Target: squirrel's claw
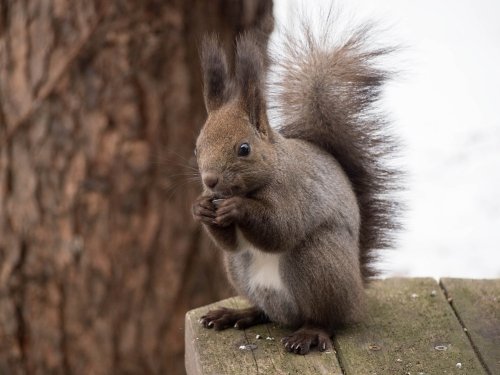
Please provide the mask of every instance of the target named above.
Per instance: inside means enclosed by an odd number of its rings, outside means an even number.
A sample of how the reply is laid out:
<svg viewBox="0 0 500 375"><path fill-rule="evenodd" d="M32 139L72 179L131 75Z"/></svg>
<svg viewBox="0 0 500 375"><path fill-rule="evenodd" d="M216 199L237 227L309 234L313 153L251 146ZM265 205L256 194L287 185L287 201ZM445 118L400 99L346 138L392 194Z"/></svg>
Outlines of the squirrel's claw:
<svg viewBox="0 0 500 375"><path fill-rule="evenodd" d="M327 333L319 329L304 329L304 328L295 332L289 336L283 337L281 341L283 343L285 351L291 352L298 354L304 355L308 353L312 347L317 347L319 351L323 352L331 349L331 341Z"/></svg>
<svg viewBox="0 0 500 375"><path fill-rule="evenodd" d="M253 308L241 309L242 310L236 309L222 308L210 311L201 317L199 321L205 328L213 328L216 330L221 330L233 327L237 329L244 329L254 325L268 322L268 318L258 308L252 307Z"/></svg>

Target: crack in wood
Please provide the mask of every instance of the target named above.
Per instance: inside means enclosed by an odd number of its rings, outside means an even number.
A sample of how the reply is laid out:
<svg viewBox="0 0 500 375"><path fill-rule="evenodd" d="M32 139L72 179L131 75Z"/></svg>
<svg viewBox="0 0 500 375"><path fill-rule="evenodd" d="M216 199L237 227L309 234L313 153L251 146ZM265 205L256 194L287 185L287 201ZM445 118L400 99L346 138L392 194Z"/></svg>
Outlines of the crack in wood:
<svg viewBox="0 0 500 375"><path fill-rule="evenodd" d="M255 354L254 349L250 348L251 353L255 367L256 374L259 374L259 368ZM247 330L242 330L244 331L240 331L245 339L246 345L250 345L251 343L247 333ZM238 301L233 299L231 302L232 302L232 308L237 309L241 309L245 307L241 305L237 302ZM234 328L228 328L231 329L236 329Z"/></svg>
<svg viewBox="0 0 500 375"><path fill-rule="evenodd" d="M332 338L332 348L339 364L341 372L341 375L347 375L347 372L345 371L345 367L343 363L343 361L340 354L341 353L341 349L339 344L337 340L335 334Z"/></svg>
<svg viewBox="0 0 500 375"><path fill-rule="evenodd" d="M470 334L470 333L465 325L453 303L452 296L449 294L441 280L439 280L439 285L446 297L447 301L451 308L455 316L460 324L470 343L477 357L483 368L488 375L493 375L487 366L485 361L480 352L478 348L475 344Z"/></svg>
<svg viewBox="0 0 500 375"><path fill-rule="evenodd" d="M256 356L255 355L255 350L257 349L251 348L250 349L251 353L254 361L256 370L256 374L259 374L259 368ZM251 342L248 335L246 330L244 330L243 333L247 343L247 345L251 345Z"/></svg>

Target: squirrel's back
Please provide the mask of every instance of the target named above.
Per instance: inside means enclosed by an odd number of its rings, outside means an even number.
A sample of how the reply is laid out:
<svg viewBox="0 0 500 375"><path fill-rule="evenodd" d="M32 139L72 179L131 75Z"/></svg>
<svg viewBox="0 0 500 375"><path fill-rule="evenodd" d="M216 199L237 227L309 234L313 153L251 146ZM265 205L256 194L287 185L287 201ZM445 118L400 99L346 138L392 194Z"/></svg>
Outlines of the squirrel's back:
<svg viewBox="0 0 500 375"><path fill-rule="evenodd" d="M391 74L380 66L378 59L394 50L390 48L369 48L368 41L372 28L367 25L354 30L339 42L330 43L329 39L334 38L329 31L317 38L309 27L302 25L303 34L297 38L291 35L285 36L284 51L273 59L278 74L273 83L271 96L282 120L280 131L285 137L301 139L317 145L332 155L339 163L350 180L358 202L361 220L359 240L361 273L365 282L377 273L372 266L378 249L391 247L392 233L398 226L399 205L392 194L399 189L399 171L388 166L387 162L397 149L397 144L389 133L388 122L376 105L380 97L381 89Z"/></svg>
<svg viewBox="0 0 500 375"><path fill-rule="evenodd" d="M354 31L350 37L330 48L326 47L328 37L316 38L306 27L301 40L288 39L286 53L277 59L279 80L272 88L279 89L275 97L282 112L283 123L279 134L271 128L267 115L268 102L262 88L269 60L261 53L265 50L255 35L245 34L237 40L234 73L232 77L224 52L215 38L206 39L202 51L205 102L209 115L196 143L196 153L204 190L193 206L193 216L202 223L214 241L225 251L226 266L233 285L255 306L245 310L215 309L202 318L202 325L219 329L230 327L243 328L270 320L299 329L282 340L286 350L304 354L314 345L325 352L330 342L329 337L338 326L358 321L363 317L364 283L375 273L371 266L375 250L390 246L390 232L396 225L397 205L390 193L396 189L397 173L384 163L396 147L387 132L387 124L375 106L388 73L377 65L377 58L387 53L388 49L369 49L366 42L370 29L365 27Z"/></svg>

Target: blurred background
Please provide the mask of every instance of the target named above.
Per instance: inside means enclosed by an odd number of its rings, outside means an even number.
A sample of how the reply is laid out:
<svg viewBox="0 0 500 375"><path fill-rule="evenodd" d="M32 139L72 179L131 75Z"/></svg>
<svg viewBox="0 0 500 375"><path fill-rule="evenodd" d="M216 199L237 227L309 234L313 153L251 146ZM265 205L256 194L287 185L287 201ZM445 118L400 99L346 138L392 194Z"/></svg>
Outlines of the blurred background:
<svg viewBox="0 0 500 375"><path fill-rule="evenodd" d="M229 52L238 33L256 28L267 32L265 20L272 15L272 1L260 0L106 0L0 0L0 374L61 373L90 374L128 373L183 374L183 317L187 310L234 294L223 275L219 254L191 218L190 206L200 189L193 177L193 146L197 134L205 119L197 45L205 32L216 31ZM355 21L376 18L384 25L383 41L407 46L391 63L403 73L389 86L383 104L394 120L394 131L405 142L401 163L408 172L406 228L400 235L397 250L387 251L380 264L385 276L421 276L500 277L500 198L500 116L497 108L500 79L500 25L496 20L500 6L495 1L377 1L336 1ZM274 0L275 29L288 25L301 1ZM279 43L279 35L272 35L271 44Z"/></svg>

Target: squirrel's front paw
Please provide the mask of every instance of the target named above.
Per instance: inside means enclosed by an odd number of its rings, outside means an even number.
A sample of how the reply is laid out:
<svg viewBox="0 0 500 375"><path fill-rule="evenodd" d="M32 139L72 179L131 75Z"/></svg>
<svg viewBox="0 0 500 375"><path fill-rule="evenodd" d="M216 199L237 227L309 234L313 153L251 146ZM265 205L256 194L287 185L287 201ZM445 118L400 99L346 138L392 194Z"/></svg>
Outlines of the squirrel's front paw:
<svg viewBox="0 0 500 375"><path fill-rule="evenodd" d="M220 226L225 227L230 225L238 221L242 216L243 198L239 197L233 197L221 200L221 202L217 204L215 223Z"/></svg>
<svg viewBox="0 0 500 375"><path fill-rule="evenodd" d="M212 201L211 197L200 196L192 206L192 211L194 219L203 223L213 225L215 224L216 212L216 208Z"/></svg>

